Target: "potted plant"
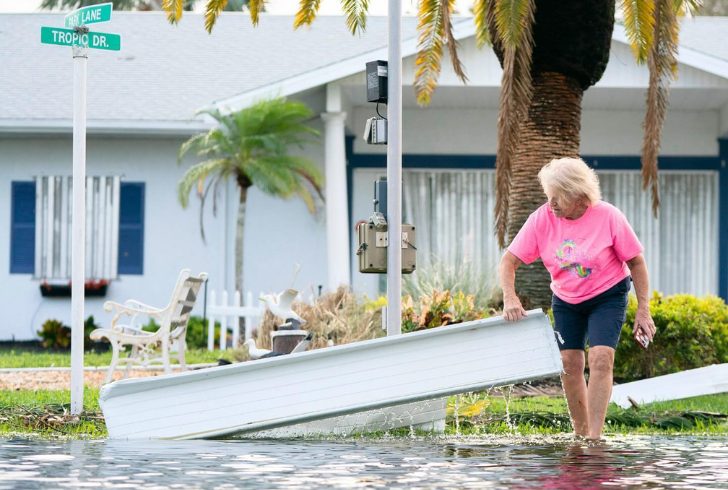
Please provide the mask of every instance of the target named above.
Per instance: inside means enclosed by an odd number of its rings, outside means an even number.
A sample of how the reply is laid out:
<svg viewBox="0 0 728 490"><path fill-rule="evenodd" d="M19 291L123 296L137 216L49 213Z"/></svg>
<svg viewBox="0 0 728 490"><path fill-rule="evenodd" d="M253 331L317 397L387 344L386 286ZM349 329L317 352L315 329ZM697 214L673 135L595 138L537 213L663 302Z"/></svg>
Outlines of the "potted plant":
<svg viewBox="0 0 728 490"><path fill-rule="evenodd" d="M46 280L43 280L40 284L41 295L45 297L71 297L72 286L70 281L67 283L50 283ZM90 297L101 297L105 296L109 285L109 280L105 279L87 279L84 284L85 296Z"/></svg>

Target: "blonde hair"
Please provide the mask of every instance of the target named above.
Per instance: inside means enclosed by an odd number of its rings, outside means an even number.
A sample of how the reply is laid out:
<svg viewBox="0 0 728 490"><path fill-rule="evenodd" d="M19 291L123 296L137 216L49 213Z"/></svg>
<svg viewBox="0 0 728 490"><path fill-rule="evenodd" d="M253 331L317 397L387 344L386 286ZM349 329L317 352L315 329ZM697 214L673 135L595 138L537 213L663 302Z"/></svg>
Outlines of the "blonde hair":
<svg viewBox="0 0 728 490"><path fill-rule="evenodd" d="M597 173L592 169L580 158L561 158L554 159L543 167L539 172L538 177L544 191L549 191L572 202L584 199L588 200L591 205L595 204L602 198Z"/></svg>

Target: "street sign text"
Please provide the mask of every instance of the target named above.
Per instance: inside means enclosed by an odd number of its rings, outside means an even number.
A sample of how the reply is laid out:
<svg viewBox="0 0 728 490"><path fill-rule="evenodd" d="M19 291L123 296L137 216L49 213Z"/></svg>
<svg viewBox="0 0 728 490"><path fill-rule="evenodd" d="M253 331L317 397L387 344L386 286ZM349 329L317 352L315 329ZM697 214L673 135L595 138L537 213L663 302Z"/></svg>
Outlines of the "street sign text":
<svg viewBox="0 0 728 490"><path fill-rule="evenodd" d="M105 3L81 8L74 11L65 16L65 26L70 28L93 23L105 22L110 21L113 3Z"/></svg>
<svg viewBox="0 0 728 490"><path fill-rule="evenodd" d="M118 51L121 44L120 35L97 32L91 32L80 34L71 29L67 29L43 26L41 29L41 42L45 44L50 44L68 46L82 46L95 49L113 50Z"/></svg>

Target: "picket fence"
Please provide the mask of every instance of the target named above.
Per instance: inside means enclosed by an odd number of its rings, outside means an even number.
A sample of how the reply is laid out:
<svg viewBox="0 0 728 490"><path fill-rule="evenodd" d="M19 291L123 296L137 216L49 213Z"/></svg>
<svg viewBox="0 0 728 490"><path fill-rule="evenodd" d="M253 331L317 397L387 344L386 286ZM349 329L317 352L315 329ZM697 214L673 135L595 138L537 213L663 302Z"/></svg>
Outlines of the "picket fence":
<svg viewBox="0 0 728 490"><path fill-rule="evenodd" d="M241 295L238 290L232 295L225 291L219 292L213 289L208 295L206 307L207 323L207 344L208 350L215 350L214 327L216 322L220 322L220 337L218 345L220 350L226 350L228 334L232 336L232 346L237 347L240 341L240 335L239 318L245 318L244 340L248 340L256 329L266 309L265 305L260 299L261 293L254 297L251 291L247 292L244 303L241 304ZM299 295L297 300L312 304L316 301L316 295L312 292Z"/></svg>
<svg viewBox="0 0 728 490"><path fill-rule="evenodd" d="M245 301L242 305L240 291L230 294L226 291L219 292L212 290L209 295L206 309L207 317L207 346L209 351L215 349L214 327L216 322L220 322L219 350L225 350L227 345L228 331L230 330L232 337L232 347L238 347L240 340L239 318L245 318L244 340L249 339L265 311L265 305L258 299L259 295L254 299L252 292L248 292L245 297Z"/></svg>

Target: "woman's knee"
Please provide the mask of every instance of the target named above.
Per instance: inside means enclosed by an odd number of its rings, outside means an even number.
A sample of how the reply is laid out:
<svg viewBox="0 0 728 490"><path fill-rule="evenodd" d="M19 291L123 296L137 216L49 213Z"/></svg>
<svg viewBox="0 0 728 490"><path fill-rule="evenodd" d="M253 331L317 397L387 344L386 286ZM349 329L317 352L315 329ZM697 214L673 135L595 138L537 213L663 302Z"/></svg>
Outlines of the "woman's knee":
<svg viewBox="0 0 728 490"><path fill-rule="evenodd" d="M588 358L590 372L600 372L611 373L614 365L614 349L603 346L596 346L591 348L590 347Z"/></svg>
<svg viewBox="0 0 728 490"><path fill-rule="evenodd" d="M584 351L578 350L563 350L561 353L563 369L566 374L583 374L585 366L585 360Z"/></svg>

